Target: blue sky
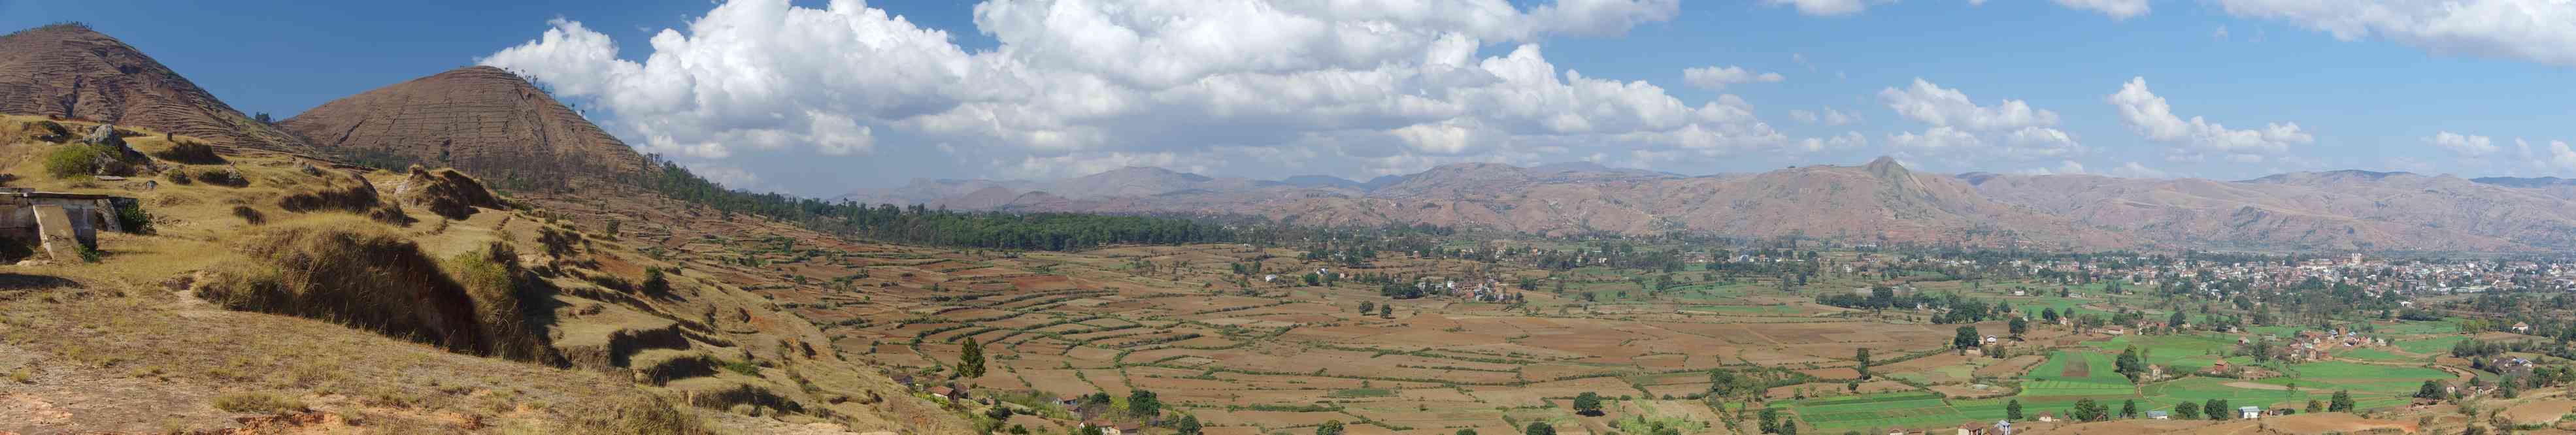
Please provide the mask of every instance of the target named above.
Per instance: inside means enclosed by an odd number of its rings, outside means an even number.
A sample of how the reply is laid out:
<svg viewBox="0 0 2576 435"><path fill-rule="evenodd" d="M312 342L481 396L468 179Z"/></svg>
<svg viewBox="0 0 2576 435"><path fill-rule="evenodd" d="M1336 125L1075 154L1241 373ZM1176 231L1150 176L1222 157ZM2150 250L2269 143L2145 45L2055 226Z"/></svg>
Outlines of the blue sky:
<svg viewBox="0 0 2576 435"><path fill-rule="evenodd" d="M1259 179L1314 173L1361 179L1468 160L1526 164L1578 160L1691 174L1762 171L1792 164L1853 164L1889 154L1925 170L2244 178L2285 171L2339 169L2403 170L2464 175L2576 176L2576 121L2576 5L2563 0L2467 0L2447 9L2432 1L2157 0L1735 0L1370 1L1371 9L1330 8L1327 0L1235 0L1146 5L1070 0L762 2L456 2L446 5L388 3L0 2L0 27L15 29L77 19L140 48L242 110L285 117L337 97L478 62L510 68L544 82L625 140L737 187L825 196L917 178L1052 178L1136 164ZM1722 88L1695 85L1690 68L1735 68Z"/></svg>

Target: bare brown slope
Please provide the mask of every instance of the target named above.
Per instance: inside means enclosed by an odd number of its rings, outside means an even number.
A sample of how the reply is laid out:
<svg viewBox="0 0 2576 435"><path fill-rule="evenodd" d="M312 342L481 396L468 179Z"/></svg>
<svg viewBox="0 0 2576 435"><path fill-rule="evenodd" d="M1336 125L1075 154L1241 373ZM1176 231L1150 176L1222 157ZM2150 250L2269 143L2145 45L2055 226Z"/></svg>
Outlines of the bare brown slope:
<svg viewBox="0 0 2576 435"><path fill-rule="evenodd" d="M123 42L79 24L55 24L0 36L0 113L69 117L142 127L200 138L216 145L302 153L310 148L301 138L245 116L170 69Z"/></svg>
<svg viewBox="0 0 2576 435"><path fill-rule="evenodd" d="M1458 164L1435 168L1363 195L1344 189L1312 189L1280 186L1072 200L1038 193L1019 194L997 187L937 202L956 208L1111 213L1171 213L1262 216L1297 224L1336 226L1422 223L1547 234L1610 233L1640 235L1685 230L1744 237L1797 236L1862 243L1884 242L1955 243L1973 246L2048 248L2119 248L2137 245L2137 239L2084 227L2069 219L1994 201L1954 177L1914 173L1891 159L1882 158L1863 166L1808 166L1748 176L1678 177L1659 174L1542 171L1497 164Z"/></svg>
<svg viewBox="0 0 2576 435"><path fill-rule="evenodd" d="M2539 191L2481 184L2449 176L2339 171L2283 174L2251 181L2229 182L2194 179L2130 179L2077 175L1980 177L1976 190L1997 200L2067 216L2085 224L2185 246L2250 249L2330 249L2432 251L2479 251L2564 249L2576 243L2576 204Z"/></svg>
<svg viewBox="0 0 2576 435"><path fill-rule="evenodd" d="M473 65L334 100L278 124L311 139L324 151L367 162L455 167L506 188L518 190L560 191L631 179L650 167L636 151L522 78L498 68Z"/></svg>

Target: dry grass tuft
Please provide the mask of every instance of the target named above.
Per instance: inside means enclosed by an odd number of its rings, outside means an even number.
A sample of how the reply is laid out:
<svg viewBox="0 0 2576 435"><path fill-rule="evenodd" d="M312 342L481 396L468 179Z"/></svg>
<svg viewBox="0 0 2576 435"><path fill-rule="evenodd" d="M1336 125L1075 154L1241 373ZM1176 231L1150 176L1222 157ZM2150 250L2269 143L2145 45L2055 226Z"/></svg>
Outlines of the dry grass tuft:
<svg viewBox="0 0 2576 435"><path fill-rule="evenodd" d="M195 180L211 185L239 188L249 186L249 180L241 174L225 168L211 168L199 172L194 176Z"/></svg>
<svg viewBox="0 0 2576 435"><path fill-rule="evenodd" d="M438 215L452 219L463 219L475 213L474 207L500 209L506 206L478 181L453 169L430 170L416 165L409 168L409 174L400 191L410 197L409 202L419 205Z"/></svg>
<svg viewBox="0 0 2576 435"><path fill-rule="evenodd" d="M248 206L237 205L232 209L231 214L241 219L246 223L250 225L259 225L264 224L266 220L264 214L257 210Z"/></svg>
<svg viewBox="0 0 2576 435"><path fill-rule="evenodd" d="M199 295L230 308L328 320L397 337L436 344L457 352L553 362L541 348L542 335L531 333L518 307L528 302L515 291L494 290L481 270L466 270L474 289L443 272L415 243L373 223L351 219L326 219L260 230L241 241L249 258L217 266L199 287ZM470 267L474 264L452 262L450 267Z"/></svg>
<svg viewBox="0 0 2576 435"><path fill-rule="evenodd" d="M401 226L406 226L416 221L395 204L383 201L375 188L365 180L353 176L350 180L335 182L326 181L325 188L293 194L280 199L279 207L289 211L303 213L319 211L342 211L361 215L378 222Z"/></svg>
<svg viewBox="0 0 2576 435"><path fill-rule="evenodd" d="M218 155L213 147L207 144L190 141L183 141L173 144L170 148L154 154L154 156L169 161L192 164L223 164L226 160Z"/></svg>
<svg viewBox="0 0 2576 435"><path fill-rule="evenodd" d="M699 418L676 407L669 401L656 396L632 396L611 404L604 412L577 416L572 423L572 432L612 434L661 434L694 435L713 433Z"/></svg>
<svg viewBox="0 0 2576 435"><path fill-rule="evenodd" d="M302 412L310 409L298 399L281 394L265 392L242 392L221 395L212 399L212 406L230 412L271 414L282 414Z"/></svg>
<svg viewBox="0 0 2576 435"><path fill-rule="evenodd" d="M495 355L517 360L552 361L562 359L545 340L546 335L527 319L528 313L548 312L543 294L551 291L548 283L518 265L516 251L504 242L495 241L482 251L465 253L449 259L444 264L475 302L475 312L489 335L496 338L492 351Z"/></svg>

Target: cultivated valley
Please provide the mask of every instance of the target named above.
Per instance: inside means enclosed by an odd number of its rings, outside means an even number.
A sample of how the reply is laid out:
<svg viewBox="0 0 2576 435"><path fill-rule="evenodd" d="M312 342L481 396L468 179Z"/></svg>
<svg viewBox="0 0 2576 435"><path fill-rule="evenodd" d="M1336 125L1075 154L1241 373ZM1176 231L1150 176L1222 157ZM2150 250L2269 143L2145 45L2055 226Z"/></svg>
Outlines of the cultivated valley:
<svg viewBox="0 0 2576 435"><path fill-rule="evenodd" d="M282 121L244 115L137 48L81 24L54 24L0 37L0 434L609 433L1332 435L1955 434L2576 433L2576 187L2557 178L2480 178L2359 171L2294 172L2245 180L1929 172L1867 154L1754 173L1686 175L1590 164L1455 163L1364 182L1321 175L1264 181L1138 166L1047 180L927 179L825 199L735 189L632 146L517 71L463 66L334 100Z"/></svg>

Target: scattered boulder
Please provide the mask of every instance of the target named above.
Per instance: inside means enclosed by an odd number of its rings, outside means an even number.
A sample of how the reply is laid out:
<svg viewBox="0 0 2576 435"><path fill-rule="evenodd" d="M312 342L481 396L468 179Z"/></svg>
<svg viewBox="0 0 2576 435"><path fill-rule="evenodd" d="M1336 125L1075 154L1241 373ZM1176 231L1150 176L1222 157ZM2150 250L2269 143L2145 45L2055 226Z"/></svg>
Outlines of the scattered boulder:
<svg viewBox="0 0 2576 435"><path fill-rule="evenodd" d="M125 144L117 129L111 124L102 123L95 126L84 136L83 141L94 145L110 145L122 148Z"/></svg>

